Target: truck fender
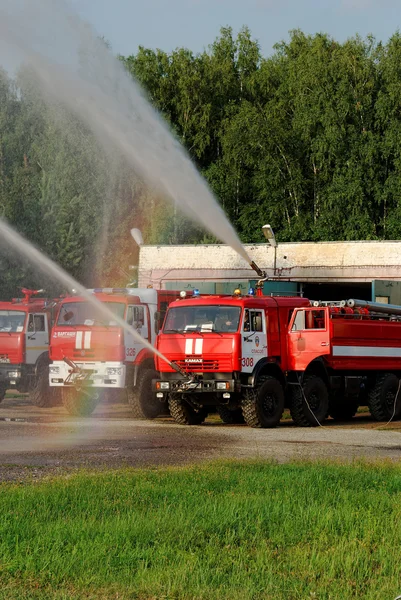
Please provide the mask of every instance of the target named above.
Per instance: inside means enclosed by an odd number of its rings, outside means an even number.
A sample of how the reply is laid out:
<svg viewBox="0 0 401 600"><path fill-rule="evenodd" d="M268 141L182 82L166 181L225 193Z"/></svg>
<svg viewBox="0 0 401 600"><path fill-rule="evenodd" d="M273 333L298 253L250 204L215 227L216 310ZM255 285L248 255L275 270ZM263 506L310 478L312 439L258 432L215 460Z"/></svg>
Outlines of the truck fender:
<svg viewBox="0 0 401 600"><path fill-rule="evenodd" d="M330 381L325 362L322 357L318 357L310 362L306 369L302 373L298 374L298 379L299 383L303 383L304 379L308 376L313 374L314 375L321 378L325 383L328 389L330 389Z"/></svg>
<svg viewBox="0 0 401 600"><path fill-rule="evenodd" d="M139 374L143 369L155 369L155 365L153 355L148 349L143 349L138 355L134 365L131 382L133 386L136 386Z"/></svg>
<svg viewBox="0 0 401 600"><path fill-rule="evenodd" d="M35 364L34 371L35 376L37 375L39 370L45 366L50 364L50 361L48 352L43 352L38 358Z"/></svg>
<svg viewBox="0 0 401 600"><path fill-rule="evenodd" d="M281 369L277 363L271 362L266 358L261 358L263 359L259 360L254 369L248 380L248 385L254 387L262 371L264 371L270 375L275 377L281 382L284 387L285 383L285 378L283 373Z"/></svg>
<svg viewBox="0 0 401 600"><path fill-rule="evenodd" d="M154 356L152 352L146 348L143 348L136 357L135 362L135 366L139 366L143 364L144 362L149 360L150 361L154 364Z"/></svg>

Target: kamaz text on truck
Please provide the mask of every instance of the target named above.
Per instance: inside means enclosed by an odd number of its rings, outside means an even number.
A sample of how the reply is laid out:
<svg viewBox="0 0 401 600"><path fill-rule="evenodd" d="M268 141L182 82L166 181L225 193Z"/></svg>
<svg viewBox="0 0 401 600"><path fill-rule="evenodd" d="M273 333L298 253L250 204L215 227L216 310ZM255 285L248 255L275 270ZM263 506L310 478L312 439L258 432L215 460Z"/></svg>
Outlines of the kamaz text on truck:
<svg viewBox="0 0 401 600"><path fill-rule="evenodd" d="M242 296L238 293L233 296L196 296L190 299L185 298L170 304L163 329L157 339L157 349L169 360L170 365L158 357L155 362L161 377L153 383L159 398L168 398L171 415L180 424L198 424L203 421L211 407L216 407L223 421L230 423L244 421L252 427L272 427L278 425L285 407L289 407L294 422L300 426L313 426L322 422L329 414L336 419L347 419L354 415L359 405L368 405L374 418L381 421L399 417L401 412L400 378L401 371L401 308L360 301L352 301L313 307L308 299L293 297Z"/></svg>
<svg viewBox="0 0 401 600"><path fill-rule="evenodd" d="M51 338L49 377L50 386L60 388L64 406L71 414L88 415L94 410L101 396L107 396L114 392L127 391L128 399L135 416L142 418L154 418L163 411L163 403L157 400L151 386L152 379L156 377L153 353L130 334L125 331L112 320L105 321L103 315L83 297L72 296L62 299ZM91 290L96 298L135 329L144 339L153 344L164 317L168 304L177 298L177 292L164 290L124 288L99 288Z"/></svg>
<svg viewBox="0 0 401 600"><path fill-rule="evenodd" d="M31 290L23 288L24 297L14 299L9 302L0 302L0 402L4 397L7 389L15 389L22 393L29 392L33 403L41 407L50 406L55 398L48 386L49 344L52 321L52 314L57 301L35 297L44 290Z"/></svg>

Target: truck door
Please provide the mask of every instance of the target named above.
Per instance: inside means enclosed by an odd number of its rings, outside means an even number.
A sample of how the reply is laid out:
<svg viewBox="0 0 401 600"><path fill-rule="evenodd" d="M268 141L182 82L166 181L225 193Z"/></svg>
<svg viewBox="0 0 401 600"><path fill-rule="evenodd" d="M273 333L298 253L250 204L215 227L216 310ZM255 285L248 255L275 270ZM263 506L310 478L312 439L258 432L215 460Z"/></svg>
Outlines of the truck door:
<svg viewBox="0 0 401 600"><path fill-rule="evenodd" d="M324 308L295 308L289 324L288 337L288 356L289 370L304 371L311 361L320 356L330 354L330 340L328 307Z"/></svg>
<svg viewBox="0 0 401 600"><path fill-rule="evenodd" d="M144 305L129 305L127 309L127 323L133 327L144 339L148 340L149 330L148 315ZM144 344L138 341L132 334L125 332L124 334L126 353L126 360L129 362L134 362L136 357L144 347Z"/></svg>
<svg viewBox="0 0 401 600"><path fill-rule="evenodd" d="M26 337L26 364L35 364L40 355L49 350L49 340L48 321L46 313L35 313L37 314L30 313L28 319Z"/></svg>
<svg viewBox="0 0 401 600"><path fill-rule="evenodd" d="M267 356L267 341L266 324L265 311L257 309L245 309L244 312L241 328L242 352L241 368L242 372L248 373L252 372L257 362L262 358Z"/></svg>

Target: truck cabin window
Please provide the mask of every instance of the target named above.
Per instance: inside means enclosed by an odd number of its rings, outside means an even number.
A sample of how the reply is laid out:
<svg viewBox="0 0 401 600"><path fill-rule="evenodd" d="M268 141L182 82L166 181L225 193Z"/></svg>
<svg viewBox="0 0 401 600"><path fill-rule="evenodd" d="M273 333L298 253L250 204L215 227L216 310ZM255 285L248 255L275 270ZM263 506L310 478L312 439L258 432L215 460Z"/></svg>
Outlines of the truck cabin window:
<svg viewBox="0 0 401 600"><path fill-rule="evenodd" d="M137 306L129 305L127 311L127 323L136 329L142 329L145 323L144 306Z"/></svg>
<svg viewBox="0 0 401 600"><path fill-rule="evenodd" d="M57 325L62 326L84 326L117 326L117 322L105 315L91 304L87 302L67 302L61 306L57 321ZM124 315L126 306L124 303L112 302L104 302L103 304L110 310L121 318L124 318Z"/></svg>
<svg viewBox="0 0 401 600"><path fill-rule="evenodd" d="M4 310L0 310L0 333L3 332L14 333L23 331L26 314L22 311Z"/></svg>
<svg viewBox="0 0 401 600"><path fill-rule="evenodd" d="M259 332L263 332L263 327L262 312L260 311L251 311L251 331Z"/></svg>
<svg viewBox="0 0 401 600"><path fill-rule="evenodd" d="M203 306L198 304L195 306L188 306L169 308L163 330L164 333L181 332L193 332L208 333L213 332L224 333L226 332L233 333L238 330L241 310L240 307L224 306L225 305L213 306Z"/></svg>
<svg viewBox="0 0 401 600"><path fill-rule="evenodd" d="M245 309L244 313L243 332L263 332L263 324L262 311Z"/></svg>
<svg viewBox="0 0 401 600"><path fill-rule="evenodd" d="M44 332L45 330L45 315L36 315L30 314L29 316L28 327L28 332Z"/></svg>
<svg viewBox="0 0 401 600"><path fill-rule="evenodd" d="M296 316L292 327L292 331L308 330L325 329L326 326L325 321L325 309L318 309L316 310L301 310L296 313Z"/></svg>

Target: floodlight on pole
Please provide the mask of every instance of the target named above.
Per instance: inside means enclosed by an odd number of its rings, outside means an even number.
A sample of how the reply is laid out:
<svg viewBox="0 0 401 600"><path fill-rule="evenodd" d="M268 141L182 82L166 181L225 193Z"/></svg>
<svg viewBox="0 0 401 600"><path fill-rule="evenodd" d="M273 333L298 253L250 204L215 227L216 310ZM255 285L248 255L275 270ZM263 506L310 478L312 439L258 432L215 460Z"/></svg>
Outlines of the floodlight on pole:
<svg viewBox="0 0 401 600"><path fill-rule="evenodd" d="M277 243L272 227L268 224L267 224L262 227L262 232L272 248L274 249L274 259L273 272L273 276L276 276L277 253Z"/></svg>
<svg viewBox="0 0 401 600"><path fill-rule="evenodd" d="M132 234L131 235L137 244L139 246L143 245L144 242L142 234L140 230L136 228L132 228L130 232Z"/></svg>
<svg viewBox="0 0 401 600"><path fill-rule="evenodd" d="M267 224L262 227L262 231L264 235L264 236L272 247L277 247L277 243L272 227L268 224Z"/></svg>

